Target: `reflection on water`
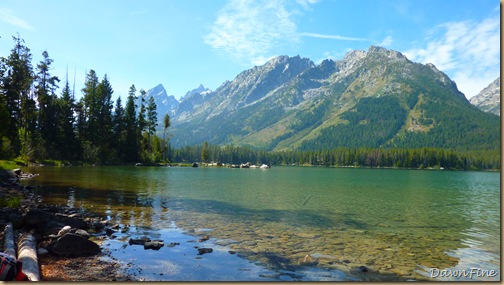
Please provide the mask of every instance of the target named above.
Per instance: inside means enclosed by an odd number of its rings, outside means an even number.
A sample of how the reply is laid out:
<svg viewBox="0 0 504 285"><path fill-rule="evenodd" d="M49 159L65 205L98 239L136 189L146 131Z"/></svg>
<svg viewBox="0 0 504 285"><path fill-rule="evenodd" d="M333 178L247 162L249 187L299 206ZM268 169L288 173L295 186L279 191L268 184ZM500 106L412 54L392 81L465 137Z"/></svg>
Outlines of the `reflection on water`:
<svg viewBox="0 0 504 285"><path fill-rule="evenodd" d="M214 244L236 252L241 256L277 272L307 270L313 274L304 275L300 280L314 280L317 271L327 280L342 280L346 278L364 280L428 279L432 268L457 270L474 267L499 270L498 276L479 280L500 280L500 178L498 173L360 169L301 168L279 167L267 170L254 169L95 167L39 168L30 171L42 174L28 183L43 186L35 189L49 202L84 208L107 214L110 219L124 225L149 229L150 233L163 233L174 225L190 234L201 235L201 229L206 229L214 239ZM243 280L257 280L257 273L251 269L251 275L243 275ZM170 268L177 268L165 257L158 257ZM184 280L220 280L216 279L192 279L181 273L178 277ZM370 271L361 273L360 266L364 266ZM439 278L434 280L459 280L447 278ZM305 262L308 254L311 262Z"/></svg>

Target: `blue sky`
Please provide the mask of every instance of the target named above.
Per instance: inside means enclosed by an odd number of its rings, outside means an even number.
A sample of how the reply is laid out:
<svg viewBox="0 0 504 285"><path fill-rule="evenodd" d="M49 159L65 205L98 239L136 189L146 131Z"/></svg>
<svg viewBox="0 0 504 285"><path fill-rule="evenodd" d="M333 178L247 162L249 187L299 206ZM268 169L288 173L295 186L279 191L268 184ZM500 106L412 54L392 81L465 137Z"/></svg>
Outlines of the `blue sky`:
<svg viewBox="0 0 504 285"><path fill-rule="evenodd" d="M130 1L126 0L74 0L70 1L2 0L0 4L0 56L7 57L14 44L11 36L19 34L33 53L33 65L40 61L42 51L47 50L54 63L53 75L58 75L64 82L67 66L71 84L76 71L76 96L81 97L80 90L83 86L86 70L94 69L100 77L107 73L114 89L114 100L119 95L125 97L131 84L147 90L161 83L169 94L179 98L200 84L214 90L226 80L231 80L243 70L262 64L272 57L282 55L307 57L319 64L325 58L340 59L350 50L366 50L373 44L402 52L412 61L424 63L430 62L454 79L459 88L468 98L475 95L500 75L500 2L495 0L296 0L159 0Z"/></svg>

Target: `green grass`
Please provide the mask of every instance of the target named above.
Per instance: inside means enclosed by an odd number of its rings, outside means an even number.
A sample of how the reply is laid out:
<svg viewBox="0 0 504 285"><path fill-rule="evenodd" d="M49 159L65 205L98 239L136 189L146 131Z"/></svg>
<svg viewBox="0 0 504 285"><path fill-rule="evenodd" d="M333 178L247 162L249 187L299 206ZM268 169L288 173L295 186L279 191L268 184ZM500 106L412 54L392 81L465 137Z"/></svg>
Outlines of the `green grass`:
<svg viewBox="0 0 504 285"><path fill-rule="evenodd" d="M15 196L6 198L0 199L0 207L3 208L18 208L21 204L22 196L20 195Z"/></svg>
<svg viewBox="0 0 504 285"><path fill-rule="evenodd" d="M27 162L17 159L13 160L0 160L0 170L12 170L20 167L21 166L25 166Z"/></svg>

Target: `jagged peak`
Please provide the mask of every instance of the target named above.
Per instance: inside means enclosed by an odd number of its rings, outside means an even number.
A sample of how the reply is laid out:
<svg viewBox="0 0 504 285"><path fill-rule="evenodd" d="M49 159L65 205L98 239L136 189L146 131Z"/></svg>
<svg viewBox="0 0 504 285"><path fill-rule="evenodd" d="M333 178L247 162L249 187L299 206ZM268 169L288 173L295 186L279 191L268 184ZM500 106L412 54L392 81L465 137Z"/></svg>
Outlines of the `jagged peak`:
<svg viewBox="0 0 504 285"><path fill-rule="evenodd" d="M403 54L399 52L394 50L390 50L383 47L377 46L373 46L373 45L368 49L368 53L369 55L374 54L378 54L383 55L389 58L398 59L406 59L406 58Z"/></svg>
<svg viewBox="0 0 504 285"><path fill-rule="evenodd" d="M212 91L204 87L203 84L200 84L197 88L190 90L183 96L180 99L180 101L188 99L193 97L194 95L199 94L207 94L211 92Z"/></svg>
<svg viewBox="0 0 504 285"><path fill-rule="evenodd" d="M362 58L366 57L367 53L365 51L361 50L352 50L346 54L342 60L342 61L346 61L362 59Z"/></svg>
<svg viewBox="0 0 504 285"><path fill-rule="evenodd" d="M263 66L275 66L279 64L284 64L296 62L301 62L309 65L310 66L314 66L313 62L308 58L303 58L299 55L294 56L290 57L286 55L283 55L272 58Z"/></svg>
<svg viewBox="0 0 504 285"><path fill-rule="evenodd" d="M148 91L160 90L165 90L164 86L160 83L161 84L159 84L152 88L147 91L150 92Z"/></svg>
<svg viewBox="0 0 504 285"><path fill-rule="evenodd" d="M163 85L161 84L159 84L154 87L150 89L146 92L147 96L147 97L154 96L158 96L156 97L163 96L167 96L167 93Z"/></svg>

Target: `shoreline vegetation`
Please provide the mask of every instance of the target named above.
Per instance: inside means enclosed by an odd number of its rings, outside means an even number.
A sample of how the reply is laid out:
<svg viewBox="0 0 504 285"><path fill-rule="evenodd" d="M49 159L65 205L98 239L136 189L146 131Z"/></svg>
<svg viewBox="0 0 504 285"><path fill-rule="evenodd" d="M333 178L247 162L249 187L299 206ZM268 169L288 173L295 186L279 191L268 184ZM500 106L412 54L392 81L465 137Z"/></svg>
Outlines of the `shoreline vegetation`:
<svg viewBox="0 0 504 285"><path fill-rule="evenodd" d="M190 147L169 150L167 158L163 161L141 160L137 162L92 163L82 160L58 160L54 159L34 160L27 160L20 157L13 160L0 160L0 169L11 170L19 167L36 166L125 166L167 166L190 167L196 166L211 167L246 168L263 165L276 166L354 168L400 169L475 171L501 171L501 155L500 150L483 150L461 151L433 148L397 149L349 148L339 148L331 150L307 151L276 151L256 150L240 146L223 146L203 144Z"/></svg>

